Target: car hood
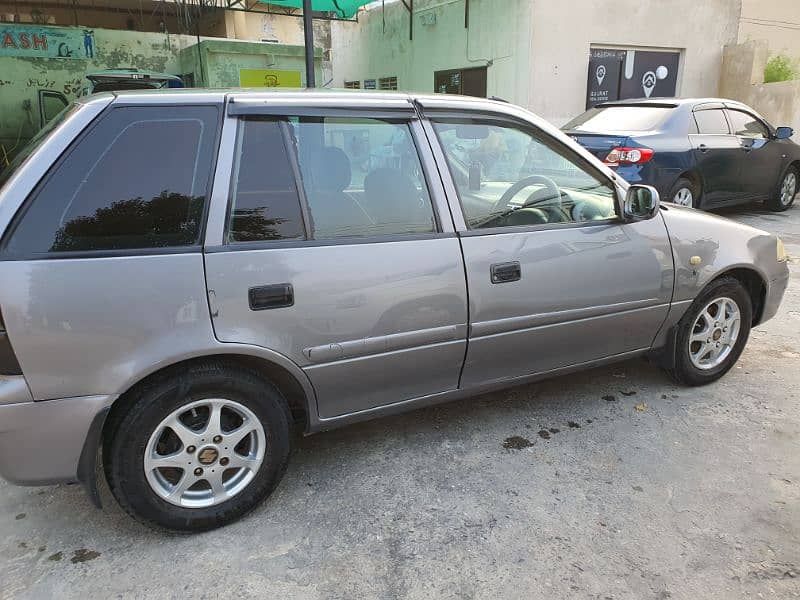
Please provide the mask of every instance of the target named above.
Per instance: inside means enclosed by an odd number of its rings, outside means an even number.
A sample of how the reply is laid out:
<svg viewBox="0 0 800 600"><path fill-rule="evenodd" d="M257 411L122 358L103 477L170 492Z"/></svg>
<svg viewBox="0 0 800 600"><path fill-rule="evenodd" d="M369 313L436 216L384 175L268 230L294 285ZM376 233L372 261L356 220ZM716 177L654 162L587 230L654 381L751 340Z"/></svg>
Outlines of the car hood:
<svg viewBox="0 0 800 600"><path fill-rule="evenodd" d="M758 272L765 284L781 276L786 264L777 262L777 237L770 233L735 221L705 212L668 203L664 203L660 212L669 234L675 263L675 291L673 297L675 301L694 298L707 283L725 272L735 269L748 269Z"/></svg>

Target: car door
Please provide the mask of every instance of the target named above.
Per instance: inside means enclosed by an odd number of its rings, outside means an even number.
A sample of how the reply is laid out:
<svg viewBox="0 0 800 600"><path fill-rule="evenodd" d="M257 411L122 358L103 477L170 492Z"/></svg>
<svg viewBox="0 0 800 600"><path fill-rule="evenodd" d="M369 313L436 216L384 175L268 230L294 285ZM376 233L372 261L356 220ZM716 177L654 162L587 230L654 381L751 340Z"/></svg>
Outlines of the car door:
<svg viewBox="0 0 800 600"><path fill-rule="evenodd" d="M778 177L784 166L785 158L782 150L779 145L775 143L769 127L760 119L748 111L728 107L727 113L733 134L737 137L740 147L740 167L738 177L741 187L748 199L757 200L763 200L776 190Z"/></svg>
<svg viewBox="0 0 800 600"><path fill-rule="evenodd" d="M410 103L404 102L388 113L371 113L369 109L327 111L307 106L266 110L263 101L250 111L244 102L231 102L223 136L230 151L219 160L220 197L215 196L206 245L206 271L215 333L221 341L259 345L282 354L303 368L315 388L320 419L334 417L456 389L466 347L466 288L460 247L447 211L440 181L433 177L428 155L418 153L416 141L419 126Z"/></svg>
<svg viewBox="0 0 800 600"><path fill-rule="evenodd" d="M732 134L722 104L714 103L699 105L694 108L693 114L697 129L696 133L690 133L689 137L694 151L696 166L703 181L702 200L703 206L740 201L747 196L740 187L739 174L744 157L739 139Z"/></svg>
<svg viewBox="0 0 800 600"><path fill-rule="evenodd" d="M448 173L454 211L464 219L456 224L460 234L466 268L470 305L470 330L467 356L461 382L461 387L516 378L648 349L669 309L673 283L673 266L667 233L661 215L644 222L624 224L617 218L616 187L606 175L559 141L528 123L494 115L439 113L425 109L431 121L431 135L439 139L443 172Z"/></svg>

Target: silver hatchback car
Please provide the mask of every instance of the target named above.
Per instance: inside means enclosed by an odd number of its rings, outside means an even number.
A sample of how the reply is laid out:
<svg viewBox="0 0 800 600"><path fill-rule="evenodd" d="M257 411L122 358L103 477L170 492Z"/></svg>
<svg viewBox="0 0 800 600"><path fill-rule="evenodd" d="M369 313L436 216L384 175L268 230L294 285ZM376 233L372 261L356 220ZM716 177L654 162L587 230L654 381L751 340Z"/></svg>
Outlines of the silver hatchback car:
<svg viewBox="0 0 800 600"><path fill-rule="evenodd" d="M247 513L276 487L288 464L292 427L299 423L307 433L628 358L645 355L688 386L713 382L732 367L745 346L751 328L775 315L789 278L781 240L766 232L674 205L661 205L653 188L629 185L553 126L506 103L457 97L367 93L188 91L110 93L84 98L61 114L0 176L0 475L21 485L81 481L99 506L96 472L100 463L112 493L128 512L149 525L188 531L211 529Z"/></svg>

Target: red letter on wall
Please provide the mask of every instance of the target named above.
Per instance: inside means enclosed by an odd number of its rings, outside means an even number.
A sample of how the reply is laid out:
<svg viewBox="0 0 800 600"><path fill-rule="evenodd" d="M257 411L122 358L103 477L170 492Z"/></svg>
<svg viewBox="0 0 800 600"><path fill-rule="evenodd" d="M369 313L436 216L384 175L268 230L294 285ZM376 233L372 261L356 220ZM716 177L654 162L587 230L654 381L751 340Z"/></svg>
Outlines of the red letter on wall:
<svg viewBox="0 0 800 600"><path fill-rule="evenodd" d="M10 33L6 33L4 34L2 47L5 48L10 47L17 48L17 45L13 37Z"/></svg>
<svg viewBox="0 0 800 600"><path fill-rule="evenodd" d="M19 33L19 44L22 49L28 49L31 47L30 36L26 33Z"/></svg>
<svg viewBox="0 0 800 600"><path fill-rule="evenodd" d="M34 49L38 49L47 50L47 39L46 34L41 36L37 36L36 34L32 34L33 44Z"/></svg>

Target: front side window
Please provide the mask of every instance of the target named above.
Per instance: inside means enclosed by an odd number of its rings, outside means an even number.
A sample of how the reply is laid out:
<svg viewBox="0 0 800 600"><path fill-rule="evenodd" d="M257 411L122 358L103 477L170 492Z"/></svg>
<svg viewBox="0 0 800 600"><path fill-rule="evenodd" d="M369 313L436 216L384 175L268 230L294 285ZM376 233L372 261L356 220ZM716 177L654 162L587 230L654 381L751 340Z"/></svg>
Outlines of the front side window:
<svg viewBox="0 0 800 600"><path fill-rule="evenodd" d="M694 111L694 117L700 134L713 135L730 134L729 127L723 110L719 109L712 109L708 110Z"/></svg>
<svg viewBox="0 0 800 600"><path fill-rule="evenodd" d="M446 156L459 196L468 226L473 229L511 226L585 222L612 219L616 214L616 192L612 183L580 161L555 141L521 127L471 119L434 121L434 125Z"/></svg>
<svg viewBox="0 0 800 600"><path fill-rule="evenodd" d="M324 239L429 233L437 231L430 196L419 158L408 123L368 118L296 117L290 119L291 141L297 154L300 172L308 207L312 234L315 239Z"/></svg>
<svg viewBox="0 0 800 600"><path fill-rule="evenodd" d="M214 152L219 111L212 106L164 107L116 107L75 144L55 170L36 192L15 228L5 250L14 255L50 255L63 252L150 249L191 246L199 244Z"/></svg>
<svg viewBox="0 0 800 600"><path fill-rule="evenodd" d="M728 113L734 134L738 136L756 139L767 139L770 137L768 129L760 121L750 114L736 110L729 110Z"/></svg>

